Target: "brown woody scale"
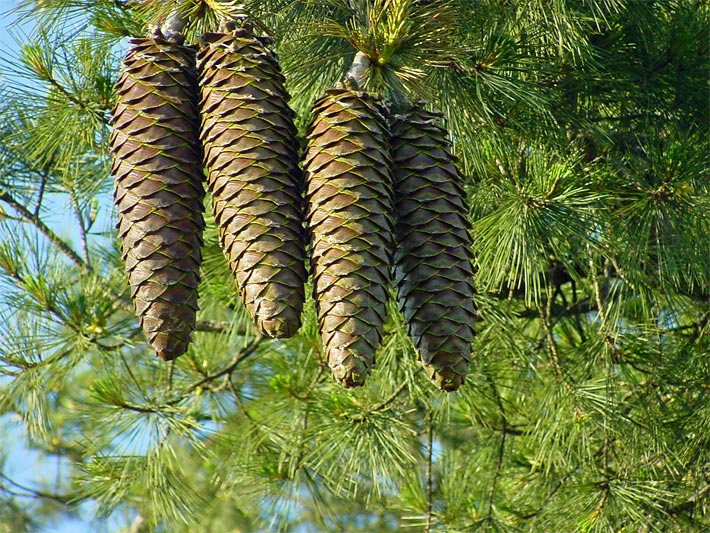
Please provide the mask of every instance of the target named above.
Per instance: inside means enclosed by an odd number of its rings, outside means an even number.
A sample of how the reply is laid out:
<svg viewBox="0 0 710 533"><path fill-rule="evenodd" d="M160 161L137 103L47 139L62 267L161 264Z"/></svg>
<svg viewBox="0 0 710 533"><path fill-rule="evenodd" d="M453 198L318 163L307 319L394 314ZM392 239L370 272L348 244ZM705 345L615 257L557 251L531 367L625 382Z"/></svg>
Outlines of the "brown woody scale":
<svg viewBox="0 0 710 533"><path fill-rule="evenodd" d="M305 267L305 251L301 194L302 180L298 162L298 146L292 112L287 103L289 98L276 56L245 28L231 33L211 33L203 37L203 47L197 56L201 90L200 108L202 116L201 138L203 143L210 190L221 242L245 304L260 331L270 337L291 337L299 328L304 297Z"/></svg>
<svg viewBox="0 0 710 533"><path fill-rule="evenodd" d="M118 231L132 295L141 326L157 355L166 360L173 359L186 352L196 320L203 223L203 175L201 169L202 157L198 135L197 90L194 49L166 40L157 34L149 38L133 39L116 86L118 98L111 120L113 127L110 144L113 157L112 174L116 177L115 202L118 212Z"/></svg>
<svg viewBox="0 0 710 533"><path fill-rule="evenodd" d="M439 115L427 111L419 104L406 112L391 119L392 147L396 222L395 281L399 303L412 338L428 374L441 390L452 391L458 389L465 379L472 354L475 315L471 236L462 181L449 150L446 132L438 124Z"/></svg>
<svg viewBox="0 0 710 533"><path fill-rule="evenodd" d="M307 186L307 218L311 242L311 263L320 331L329 364L335 378L347 387L362 385L375 362L375 353L381 341L390 275L392 240L392 196L388 136L385 120L375 99L366 94L343 89L332 89L316 103L313 110L314 119L308 130L308 146L304 162Z"/></svg>

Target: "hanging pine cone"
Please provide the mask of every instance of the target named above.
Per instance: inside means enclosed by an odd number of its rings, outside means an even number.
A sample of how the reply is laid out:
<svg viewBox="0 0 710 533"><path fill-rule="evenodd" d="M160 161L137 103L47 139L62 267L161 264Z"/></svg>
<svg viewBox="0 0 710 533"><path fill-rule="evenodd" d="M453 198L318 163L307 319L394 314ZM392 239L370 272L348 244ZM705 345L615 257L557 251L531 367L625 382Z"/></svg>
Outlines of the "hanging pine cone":
<svg viewBox="0 0 710 533"><path fill-rule="evenodd" d="M386 124L375 100L365 94L343 89L333 89L316 103L313 110L314 119L308 131L308 146L304 164L307 186L307 218L310 231L314 291L321 333L330 367L336 379L348 387L362 385L374 362L374 354L381 341L393 243L390 163Z"/></svg>
<svg viewBox="0 0 710 533"><path fill-rule="evenodd" d="M110 145L113 158L112 173L116 179L115 202L118 212L118 231L132 295L142 328L158 356L169 361L185 353L195 326L203 225L203 175L201 169L201 152L198 135L197 90L194 49L167 41L157 33L154 37L133 39L116 86L118 100L113 112Z"/></svg>
<svg viewBox="0 0 710 533"><path fill-rule="evenodd" d="M395 281L399 303L412 338L429 376L442 390L454 391L463 383L471 357L475 314L471 240L462 180L454 164L454 157L450 154L445 130L437 124L439 115L426 111L421 103L401 115L395 115L391 121L396 223Z"/></svg>
<svg viewBox="0 0 710 533"><path fill-rule="evenodd" d="M241 28L232 33L214 33L203 36L204 47L198 55L198 67L201 87L202 139L210 189L222 247L228 259L245 304L261 333L273 337L291 337L299 328L304 299L305 253L301 191L302 179L298 163L298 146L292 112L287 103L289 98L276 56L247 29Z"/></svg>

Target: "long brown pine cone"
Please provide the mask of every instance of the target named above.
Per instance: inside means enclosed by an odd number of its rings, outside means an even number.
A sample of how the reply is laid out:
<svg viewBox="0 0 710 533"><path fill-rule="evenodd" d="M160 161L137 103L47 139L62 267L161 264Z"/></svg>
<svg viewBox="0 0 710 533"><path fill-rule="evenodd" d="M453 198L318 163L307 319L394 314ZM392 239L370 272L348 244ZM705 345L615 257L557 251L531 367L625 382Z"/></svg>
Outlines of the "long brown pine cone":
<svg viewBox="0 0 710 533"><path fill-rule="evenodd" d="M472 244L462 179L449 152L446 131L438 125L439 115L425 110L421 103L406 112L391 118L392 148L395 200L395 281L399 303L412 338L428 374L441 390L450 391L458 389L465 379L471 359L475 317L472 254Z"/></svg>
<svg viewBox="0 0 710 533"><path fill-rule="evenodd" d="M244 303L260 331L271 337L291 337L299 328L304 299L305 267L305 236L303 226L302 176L298 164L298 146L292 112L287 103L289 98L276 56L245 28L231 33L211 33L203 36L203 47L197 56L201 91L200 108L202 116L201 137L205 152L205 163L221 245L229 261Z"/></svg>
<svg viewBox="0 0 710 533"><path fill-rule="evenodd" d="M113 127L110 143L113 160L112 170L116 183L114 200L118 211L118 231L132 295L143 331L159 357L168 360L176 358L187 350L196 321L203 223L203 174L201 170L202 157L198 135L197 86L194 49L167 41L157 34L149 38L133 39L116 86L118 98L111 120Z"/></svg>
<svg viewBox="0 0 710 533"><path fill-rule="evenodd" d="M335 378L347 387L362 385L375 362L375 354L382 337L393 244L392 235L392 197L388 135L386 123L375 100L366 94L343 89L328 90L314 106L313 113L314 118L308 133L308 146L304 162L307 186L307 217L311 241L311 263L314 280L314 291L321 334L330 367Z"/></svg>

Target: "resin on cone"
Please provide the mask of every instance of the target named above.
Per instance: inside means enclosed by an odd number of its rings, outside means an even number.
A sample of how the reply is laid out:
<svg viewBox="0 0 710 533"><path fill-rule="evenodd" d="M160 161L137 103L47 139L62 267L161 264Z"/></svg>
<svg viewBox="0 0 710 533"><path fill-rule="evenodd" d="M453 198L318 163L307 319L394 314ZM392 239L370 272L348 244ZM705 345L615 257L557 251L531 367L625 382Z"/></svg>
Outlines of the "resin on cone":
<svg viewBox="0 0 710 533"><path fill-rule="evenodd" d="M392 190L387 126L376 100L366 94L345 89L332 89L316 103L313 110L314 119L308 130L308 146L304 162L306 177L307 220L311 238L311 265L320 331L329 365L336 380L349 387L362 385L375 362L375 353L380 343L385 319L393 244L392 225Z"/></svg>
<svg viewBox="0 0 710 533"><path fill-rule="evenodd" d="M133 39L116 86L118 100L110 120L113 127L110 143L113 158L112 173L115 178L115 202L118 212L118 232L132 294L143 331L159 357L168 360L176 358L187 350L196 321L203 223L203 190L202 158L198 134L197 87L194 49L166 40L157 31L152 37Z"/></svg>
<svg viewBox="0 0 710 533"><path fill-rule="evenodd" d="M300 327L300 317L304 301L305 265L305 238L303 224L302 178L298 163L298 146L292 112L287 103L289 99L277 59L260 38L254 37L248 29L242 28L233 32L205 34L202 47L197 57L201 91L200 108L202 118L201 133L210 190L221 244L235 277L242 299L259 330L267 336L279 338L292 336Z"/></svg>
<svg viewBox="0 0 710 533"><path fill-rule="evenodd" d="M462 181L449 150L446 132L438 124L439 115L426 111L421 103L391 119L395 209L395 284L401 309L411 337L429 376L441 390L452 391L458 389L464 380L471 360L475 317L472 254L472 242Z"/></svg>

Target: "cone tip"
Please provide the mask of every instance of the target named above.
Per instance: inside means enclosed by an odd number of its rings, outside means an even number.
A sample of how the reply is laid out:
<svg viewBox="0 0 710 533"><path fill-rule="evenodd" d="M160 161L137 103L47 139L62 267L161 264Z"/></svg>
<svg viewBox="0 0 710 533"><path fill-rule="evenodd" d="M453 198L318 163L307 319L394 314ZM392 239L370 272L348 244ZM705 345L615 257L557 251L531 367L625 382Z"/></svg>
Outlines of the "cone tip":
<svg viewBox="0 0 710 533"><path fill-rule="evenodd" d="M183 338L176 338L176 334L157 333L151 340L150 342L157 356L164 361L171 361L184 354L187 350L190 340L185 341Z"/></svg>
<svg viewBox="0 0 710 533"><path fill-rule="evenodd" d="M367 377L367 373L362 374L355 372L348 372L344 374L339 375L334 372L334 377L340 384L346 388L352 388L359 387L363 386L365 382Z"/></svg>
<svg viewBox="0 0 710 533"><path fill-rule="evenodd" d="M155 354L159 357L164 361L173 361L179 357L187 351L187 345L183 349L173 350L155 350Z"/></svg>
<svg viewBox="0 0 710 533"><path fill-rule="evenodd" d="M464 359L457 364L449 366L441 366L435 367L429 364L424 363L424 367L426 372L429 377L440 390L447 392L452 392L458 390L465 381L467 373L467 362Z"/></svg>
<svg viewBox="0 0 710 533"><path fill-rule="evenodd" d="M431 378L439 389L445 392L453 392L459 389L465 380L465 376L457 374L449 369L445 370L446 371L435 372Z"/></svg>
<svg viewBox="0 0 710 533"><path fill-rule="evenodd" d="M275 318L271 319L257 319L257 327L262 333L262 334L271 338L290 338L299 330L301 325L299 320L287 320L279 318Z"/></svg>
<svg viewBox="0 0 710 533"><path fill-rule="evenodd" d="M331 356L330 368L335 379L342 385L347 388L359 387L364 385L366 379L370 372L370 366L364 360L351 355L338 362L334 362Z"/></svg>

